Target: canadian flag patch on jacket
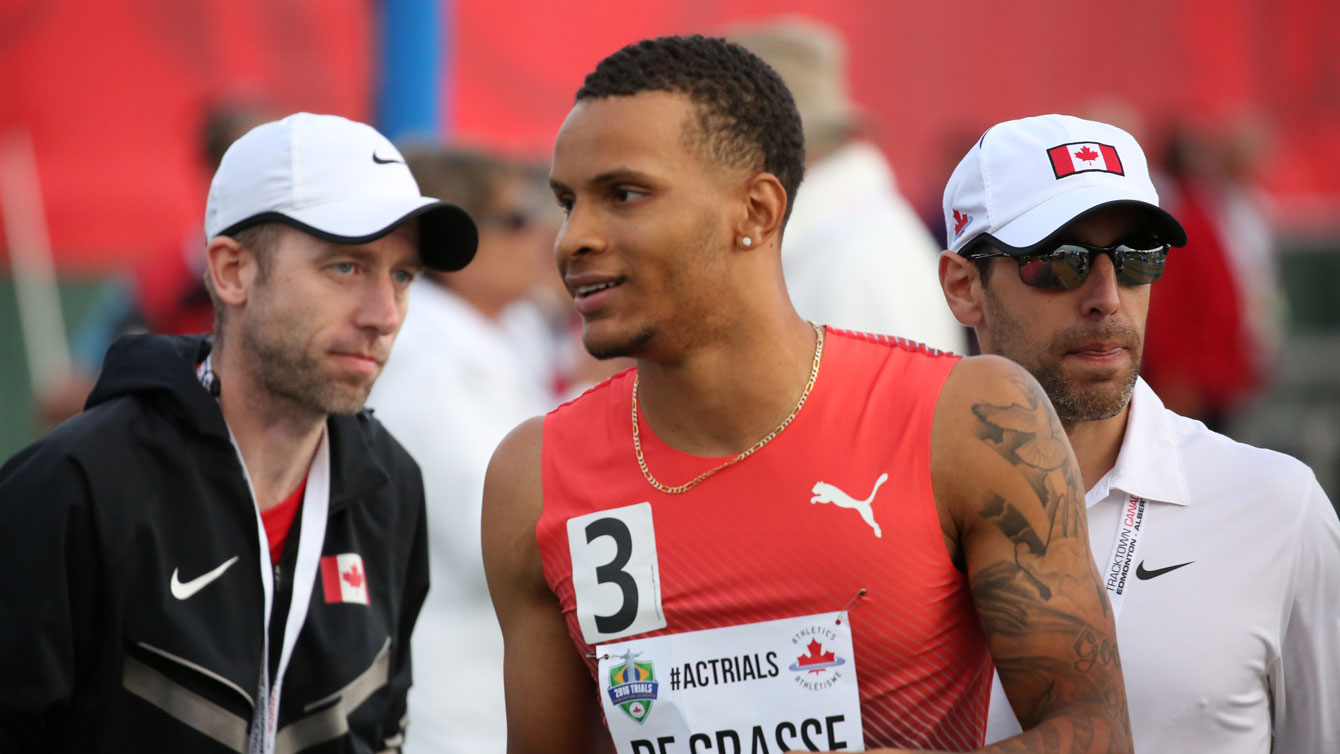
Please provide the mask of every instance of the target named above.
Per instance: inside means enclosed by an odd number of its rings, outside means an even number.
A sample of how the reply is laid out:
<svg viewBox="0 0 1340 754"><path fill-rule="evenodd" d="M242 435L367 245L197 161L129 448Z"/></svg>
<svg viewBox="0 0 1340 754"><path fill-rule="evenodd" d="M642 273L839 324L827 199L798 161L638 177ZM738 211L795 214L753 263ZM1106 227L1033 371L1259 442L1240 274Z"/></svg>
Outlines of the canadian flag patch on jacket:
<svg viewBox="0 0 1340 754"><path fill-rule="evenodd" d="M325 599L327 603L354 603L369 605L369 599L365 569L361 555L353 552L331 556L322 556L320 563Z"/></svg>
<svg viewBox="0 0 1340 754"><path fill-rule="evenodd" d="M1074 143L1057 146L1047 150L1056 178L1059 179L1073 174L1096 171L1124 175L1124 171L1119 157L1114 147L1099 143Z"/></svg>

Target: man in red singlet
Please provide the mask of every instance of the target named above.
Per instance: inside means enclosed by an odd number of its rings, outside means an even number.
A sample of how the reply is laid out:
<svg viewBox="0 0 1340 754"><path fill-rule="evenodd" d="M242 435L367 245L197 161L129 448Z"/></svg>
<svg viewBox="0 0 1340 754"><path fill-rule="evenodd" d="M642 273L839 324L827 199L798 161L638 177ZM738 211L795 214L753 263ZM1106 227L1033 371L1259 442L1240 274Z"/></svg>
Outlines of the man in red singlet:
<svg viewBox="0 0 1340 754"><path fill-rule="evenodd" d="M1089 552L1079 470L1047 398L1026 371L999 357L962 359L898 339L825 328L801 320L788 301L778 254L782 233L803 169L803 132L789 93L773 71L738 45L697 36L646 40L610 55L589 75L556 139L551 185L567 216L555 247L558 264L584 322L584 344L599 357L632 356L637 365L513 432L496 450L486 481L483 536L486 572L504 636L509 751L580 752L605 749L652 754L861 749L971 751L982 747L993 658L1026 732L987 751L1130 752L1126 705L1109 604Z"/></svg>

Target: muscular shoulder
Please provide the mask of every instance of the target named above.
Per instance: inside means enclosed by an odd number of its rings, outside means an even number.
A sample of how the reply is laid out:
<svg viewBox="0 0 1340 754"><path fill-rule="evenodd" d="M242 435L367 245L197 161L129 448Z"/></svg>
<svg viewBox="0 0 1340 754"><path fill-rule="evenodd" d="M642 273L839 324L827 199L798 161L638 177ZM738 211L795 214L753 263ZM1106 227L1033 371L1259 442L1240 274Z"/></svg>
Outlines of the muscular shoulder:
<svg viewBox="0 0 1340 754"><path fill-rule="evenodd" d="M1002 491L1026 482L1034 495L1050 501L1061 491L1046 489L1058 481L1043 481L1053 472L1061 472L1060 482L1075 469L1068 440L1043 390L1029 373L1013 362L993 355L960 359L946 380L936 407L932 432L932 470L937 504L955 520L990 504ZM1082 484L1075 478L1067 486L1078 486L1082 494Z"/></svg>
<svg viewBox="0 0 1340 754"><path fill-rule="evenodd" d="M546 417L535 417L515 427L501 442L494 452L486 474L484 501L485 528L498 525L492 534L510 539L521 529L533 540L533 532L542 507L541 472L541 454ZM486 531L486 539L493 535Z"/></svg>
<svg viewBox="0 0 1340 754"><path fill-rule="evenodd" d="M956 452L968 454L984 452L985 447L980 441L988 437L1003 437L1006 432L1036 434L1059 426L1047 398L1031 374L1015 363L997 356L984 355L960 359L954 366L943 386L935 411L934 432L947 441L953 441ZM1043 451L1060 449L1038 447Z"/></svg>
<svg viewBox="0 0 1340 754"><path fill-rule="evenodd" d="M519 477L529 476L538 477L542 440L546 417L538 416L521 423L505 436L496 449L490 462L489 477L499 485L509 482L517 482L522 481Z"/></svg>
<svg viewBox="0 0 1340 754"><path fill-rule="evenodd" d="M503 439L494 453L486 474L482 519L482 534L485 568L496 605L500 589L507 590L505 585L528 584L533 589L543 586L543 574L535 532L543 507L540 463L545 417L535 417L519 425Z"/></svg>
<svg viewBox="0 0 1340 754"><path fill-rule="evenodd" d="M1031 387L1040 391L1034 378L1023 368L1011 360L996 355L981 355L960 358L946 381L945 392L950 397L956 392L964 396L1004 397L1017 395L1020 383L1028 383Z"/></svg>

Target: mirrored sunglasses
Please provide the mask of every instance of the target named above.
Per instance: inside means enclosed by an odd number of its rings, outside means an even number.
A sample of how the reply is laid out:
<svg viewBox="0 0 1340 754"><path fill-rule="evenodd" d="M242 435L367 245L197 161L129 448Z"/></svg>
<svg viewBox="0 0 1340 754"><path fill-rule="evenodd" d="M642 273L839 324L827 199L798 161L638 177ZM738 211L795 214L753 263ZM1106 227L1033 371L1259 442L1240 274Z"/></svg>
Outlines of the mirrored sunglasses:
<svg viewBox="0 0 1340 754"><path fill-rule="evenodd" d="M1141 249L1125 244L1095 246L1072 242L1060 245L1048 252L1019 256L1001 252L967 255L972 259L999 257L1013 258L1018 264L1020 278L1023 283L1032 287L1056 290L1069 290L1082 286L1092 268L1096 255L1105 253L1112 259L1118 282L1125 285L1147 285L1157 280L1164 274L1169 244L1140 244Z"/></svg>

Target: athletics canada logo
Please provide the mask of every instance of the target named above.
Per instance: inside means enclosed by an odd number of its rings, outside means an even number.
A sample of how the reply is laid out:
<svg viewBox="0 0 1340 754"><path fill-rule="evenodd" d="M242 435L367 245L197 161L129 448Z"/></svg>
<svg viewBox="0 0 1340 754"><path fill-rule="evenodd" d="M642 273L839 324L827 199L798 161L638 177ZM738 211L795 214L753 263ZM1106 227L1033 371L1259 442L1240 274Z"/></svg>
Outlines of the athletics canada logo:
<svg viewBox="0 0 1340 754"><path fill-rule="evenodd" d="M840 668L846 664L846 659L838 655L831 649L825 650L825 644L831 646L837 642L838 637L836 632L823 624L816 624L803 629L791 638L791 644L802 652L787 668L793 672L798 685L812 691L823 690L833 686L843 676Z"/></svg>
<svg viewBox="0 0 1340 754"><path fill-rule="evenodd" d="M630 650L619 656L624 661L611 666L608 694L612 702L637 723L642 724L649 714L653 703L657 699L659 683L655 679L653 662L639 662L633 659L641 654Z"/></svg>
<svg viewBox="0 0 1340 754"><path fill-rule="evenodd" d="M819 674L830 668L837 667L845 664L845 659L836 656L833 651L823 652L823 644L812 638L806 647L807 653L798 657L794 663L788 669L795 672L806 672L812 674Z"/></svg>

